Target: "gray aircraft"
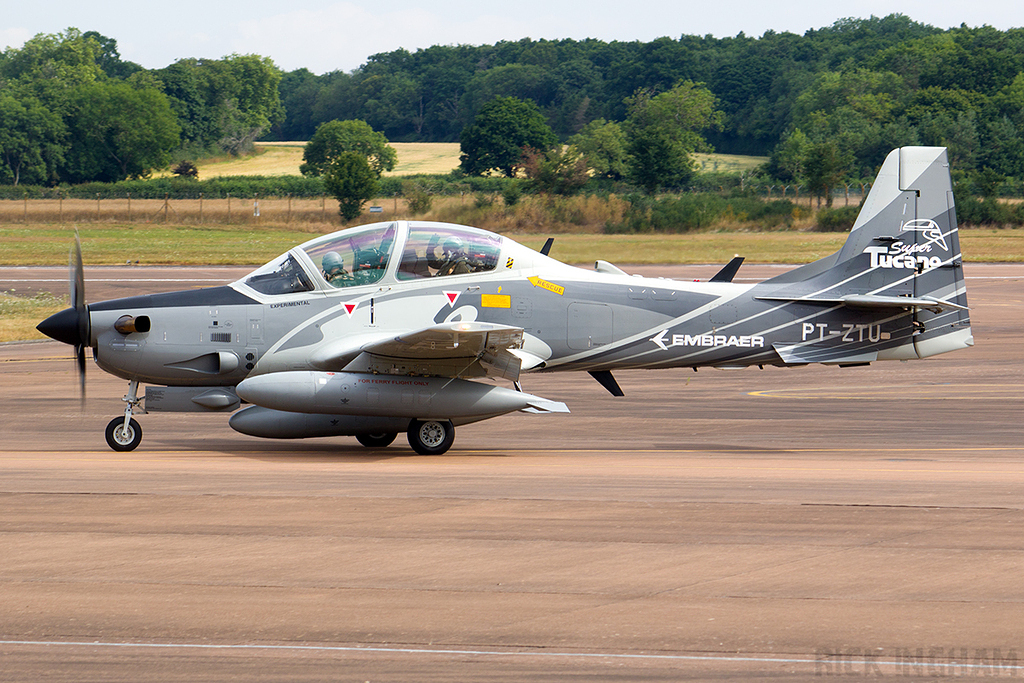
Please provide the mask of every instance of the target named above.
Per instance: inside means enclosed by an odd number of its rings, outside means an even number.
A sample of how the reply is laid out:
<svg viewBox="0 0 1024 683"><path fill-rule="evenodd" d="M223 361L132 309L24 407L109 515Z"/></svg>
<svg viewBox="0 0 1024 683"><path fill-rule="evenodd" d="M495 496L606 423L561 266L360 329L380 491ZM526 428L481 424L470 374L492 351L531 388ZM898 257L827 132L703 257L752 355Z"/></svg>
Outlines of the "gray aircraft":
<svg viewBox="0 0 1024 683"><path fill-rule="evenodd" d="M143 433L133 414L157 411L215 411L232 413L228 425L246 435L275 438L353 435L366 447L385 447L404 431L417 454L443 454L453 443L455 427L515 411L538 413L569 412L564 404L521 391L520 377L529 372L585 370L614 395L622 394L611 372L623 368L798 366L812 363L857 366L877 361L920 359L973 345L947 156L944 148L908 147L890 152L842 249L830 256L753 285L731 282L741 259L736 259L708 282L635 277L602 260L591 270L566 265L546 256L551 242L539 253L506 238L480 229L443 223L399 221L354 227L305 242L228 286L85 303L80 247L72 248L71 307L40 323L40 332L74 346L83 383L86 346L101 369L129 381L125 412L107 425L106 440L113 450L134 450Z"/></svg>

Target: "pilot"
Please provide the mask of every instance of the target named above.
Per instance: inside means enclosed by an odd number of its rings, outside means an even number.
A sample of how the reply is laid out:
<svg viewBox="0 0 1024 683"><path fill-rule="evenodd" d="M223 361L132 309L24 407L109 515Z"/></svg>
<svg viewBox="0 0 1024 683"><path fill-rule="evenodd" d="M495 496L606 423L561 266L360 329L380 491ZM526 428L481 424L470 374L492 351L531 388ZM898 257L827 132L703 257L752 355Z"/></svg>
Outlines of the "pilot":
<svg viewBox="0 0 1024 683"><path fill-rule="evenodd" d="M329 251L322 257L322 268L324 277L327 282L332 283L336 286L340 286L340 283L351 279L351 276L345 271L342 258L338 252L333 251Z"/></svg>
<svg viewBox="0 0 1024 683"><path fill-rule="evenodd" d="M470 273L471 269L469 265L463 240L457 236L451 236L445 240L442 246L442 255L441 264L435 276L445 276L449 275Z"/></svg>

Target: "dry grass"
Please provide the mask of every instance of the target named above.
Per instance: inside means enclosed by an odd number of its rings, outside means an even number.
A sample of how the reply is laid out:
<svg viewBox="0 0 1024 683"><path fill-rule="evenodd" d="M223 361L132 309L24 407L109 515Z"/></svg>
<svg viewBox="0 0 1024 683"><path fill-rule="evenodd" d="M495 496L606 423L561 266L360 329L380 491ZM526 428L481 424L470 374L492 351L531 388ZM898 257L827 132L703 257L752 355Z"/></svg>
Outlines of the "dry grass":
<svg viewBox="0 0 1024 683"><path fill-rule="evenodd" d="M704 154L697 153L692 154L699 167L699 171L704 173L713 172L720 172L739 173L749 171L769 161L769 157L717 154Z"/></svg>
<svg viewBox="0 0 1024 683"><path fill-rule="evenodd" d="M0 342L6 342L46 338L34 328L42 320L67 307L67 298L55 297L48 293L42 293L32 297L21 297L5 292L0 292Z"/></svg>
<svg viewBox="0 0 1024 683"><path fill-rule="evenodd" d="M260 142L255 144L255 153L244 157L219 157L197 161L201 178L250 175L276 176L281 175L299 175L305 141L290 142ZM419 174L446 174L459 166L460 145L456 142L446 143L409 143L391 142L398 155L398 164L394 171L384 174L390 176L401 176ZM717 154L694 154L702 172L726 172L737 173L750 170L768 161L767 157ZM171 175L169 170L156 174L163 176Z"/></svg>
<svg viewBox="0 0 1024 683"><path fill-rule="evenodd" d="M306 142L268 142L255 144L255 154L237 158L220 158L197 161L200 178L227 176L260 175L265 176L298 175ZM393 172L384 173L389 176L400 176L418 174L446 174L459 165L460 143L390 143L398 154L398 164ZM171 175L168 170L158 175Z"/></svg>

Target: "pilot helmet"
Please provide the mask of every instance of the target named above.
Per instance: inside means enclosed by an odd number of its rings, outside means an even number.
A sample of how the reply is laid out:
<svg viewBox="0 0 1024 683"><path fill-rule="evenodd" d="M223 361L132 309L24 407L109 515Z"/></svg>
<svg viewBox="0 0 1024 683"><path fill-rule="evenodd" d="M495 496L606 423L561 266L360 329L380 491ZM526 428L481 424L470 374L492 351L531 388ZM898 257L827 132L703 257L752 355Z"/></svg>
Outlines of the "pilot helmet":
<svg viewBox="0 0 1024 683"><path fill-rule="evenodd" d="M444 241L443 248L444 253L449 254L454 254L461 253L464 248L464 242L459 236L451 236Z"/></svg>
<svg viewBox="0 0 1024 683"><path fill-rule="evenodd" d="M333 275L343 270L343 259L336 251L330 251L323 255L322 264L323 271L328 275Z"/></svg>

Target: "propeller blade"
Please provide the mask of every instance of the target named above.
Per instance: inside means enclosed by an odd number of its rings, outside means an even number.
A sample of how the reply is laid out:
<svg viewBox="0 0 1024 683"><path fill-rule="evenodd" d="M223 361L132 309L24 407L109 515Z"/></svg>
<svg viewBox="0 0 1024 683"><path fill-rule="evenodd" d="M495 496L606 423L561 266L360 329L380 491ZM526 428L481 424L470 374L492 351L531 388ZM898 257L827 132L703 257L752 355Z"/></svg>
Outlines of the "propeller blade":
<svg viewBox="0 0 1024 683"><path fill-rule="evenodd" d="M84 270L82 257L80 236L76 228L74 241L69 254L69 290L71 307L75 310L78 329L78 340L75 345L76 353L76 362L79 379L79 389L80 399L83 405L85 401L85 348L89 343L90 330L89 325L89 319L85 301Z"/></svg>
<svg viewBox="0 0 1024 683"><path fill-rule="evenodd" d="M79 384L79 394L81 407L84 408L86 397L86 381L85 383L86 374L85 345L76 345L76 363L78 372Z"/></svg>

